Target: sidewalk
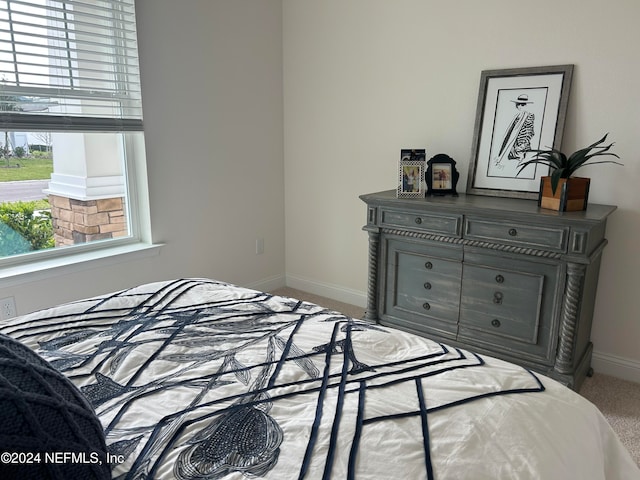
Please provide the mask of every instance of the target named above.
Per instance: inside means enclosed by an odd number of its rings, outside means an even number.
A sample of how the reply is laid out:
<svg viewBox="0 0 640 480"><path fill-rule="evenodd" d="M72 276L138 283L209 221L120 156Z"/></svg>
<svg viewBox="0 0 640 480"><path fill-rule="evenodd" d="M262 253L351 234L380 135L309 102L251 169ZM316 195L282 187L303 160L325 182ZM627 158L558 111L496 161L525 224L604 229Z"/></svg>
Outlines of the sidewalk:
<svg viewBox="0 0 640 480"><path fill-rule="evenodd" d="M20 181L0 182L0 203L6 202L25 201L29 201L43 199L48 196L42 191L47 188L49 180L30 180L26 181Z"/></svg>

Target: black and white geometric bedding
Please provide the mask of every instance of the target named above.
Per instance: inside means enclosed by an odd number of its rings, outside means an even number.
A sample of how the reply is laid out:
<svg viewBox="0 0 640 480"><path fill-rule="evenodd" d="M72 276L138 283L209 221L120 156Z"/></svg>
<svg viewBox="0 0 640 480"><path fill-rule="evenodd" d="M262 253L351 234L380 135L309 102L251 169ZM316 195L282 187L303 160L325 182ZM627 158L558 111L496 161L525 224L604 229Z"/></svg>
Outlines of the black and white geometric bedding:
<svg viewBox="0 0 640 480"><path fill-rule="evenodd" d="M473 479L639 478L639 470L597 409L577 394L551 380L511 364L339 314L305 302L267 294L208 279L183 279L156 283L63 305L11 320L0 331L31 347L71 379L91 402L103 426L109 451L118 461L112 464L113 479L204 479L240 478Z"/></svg>

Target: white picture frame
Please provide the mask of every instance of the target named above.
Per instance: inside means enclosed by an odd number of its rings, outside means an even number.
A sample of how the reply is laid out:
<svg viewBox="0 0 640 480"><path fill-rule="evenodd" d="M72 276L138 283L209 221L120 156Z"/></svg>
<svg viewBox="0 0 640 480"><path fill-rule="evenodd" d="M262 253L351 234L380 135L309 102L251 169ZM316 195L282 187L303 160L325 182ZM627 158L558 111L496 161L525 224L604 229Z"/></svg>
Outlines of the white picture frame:
<svg viewBox="0 0 640 480"><path fill-rule="evenodd" d="M425 169L426 165L424 149L403 149L401 152L401 157L399 162L397 196L399 198L425 197Z"/></svg>

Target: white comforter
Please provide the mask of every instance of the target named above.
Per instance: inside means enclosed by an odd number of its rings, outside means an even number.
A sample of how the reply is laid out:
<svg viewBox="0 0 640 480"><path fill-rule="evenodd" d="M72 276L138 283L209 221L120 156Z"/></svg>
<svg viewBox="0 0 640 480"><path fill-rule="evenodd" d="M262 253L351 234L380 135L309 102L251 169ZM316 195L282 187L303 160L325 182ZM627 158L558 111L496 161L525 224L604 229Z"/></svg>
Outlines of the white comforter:
<svg viewBox="0 0 640 480"><path fill-rule="evenodd" d="M156 283L73 303L13 319L0 330L30 346L74 381L91 401L103 425L110 450L123 463L113 463L113 478L202 479L264 478L281 480L298 478L415 479L640 479L640 471L599 411L587 400L556 382L503 361L457 349L399 331L342 316L314 305L204 279L190 279Z"/></svg>

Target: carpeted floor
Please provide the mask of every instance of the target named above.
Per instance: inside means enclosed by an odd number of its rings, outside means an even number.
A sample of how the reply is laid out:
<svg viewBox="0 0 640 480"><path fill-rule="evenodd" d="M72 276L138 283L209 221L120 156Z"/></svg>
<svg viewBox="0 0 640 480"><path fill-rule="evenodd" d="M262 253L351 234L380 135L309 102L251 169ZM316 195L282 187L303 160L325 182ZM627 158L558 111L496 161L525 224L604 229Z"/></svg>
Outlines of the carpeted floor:
<svg viewBox="0 0 640 480"><path fill-rule="evenodd" d="M640 467L640 384L622 380L595 372L593 377L586 379L579 393L599 408ZM364 308L340 302L291 288L287 287L271 292L278 295L291 297L311 302L342 313L354 318L362 318L364 314Z"/></svg>
<svg viewBox="0 0 640 480"><path fill-rule="evenodd" d="M640 466L640 384L623 380L596 372L593 377L586 379L581 388L580 394L597 406L607 419L610 424L639 466Z"/></svg>

